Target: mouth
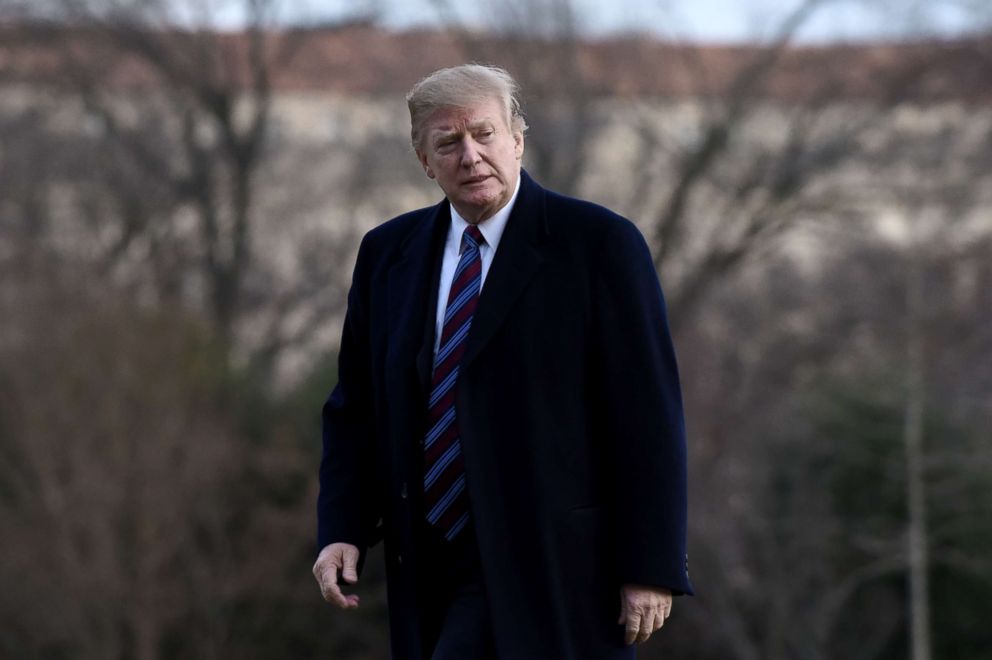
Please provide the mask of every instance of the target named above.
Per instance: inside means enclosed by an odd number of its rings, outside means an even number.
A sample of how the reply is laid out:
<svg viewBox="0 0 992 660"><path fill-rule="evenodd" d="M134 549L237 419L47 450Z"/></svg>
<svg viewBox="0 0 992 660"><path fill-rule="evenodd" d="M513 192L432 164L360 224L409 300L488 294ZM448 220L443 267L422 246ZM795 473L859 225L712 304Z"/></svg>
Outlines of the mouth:
<svg viewBox="0 0 992 660"><path fill-rule="evenodd" d="M480 176L476 176L468 178L463 181L463 185L472 185L476 184L481 183L489 179L491 175L484 175Z"/></svg>

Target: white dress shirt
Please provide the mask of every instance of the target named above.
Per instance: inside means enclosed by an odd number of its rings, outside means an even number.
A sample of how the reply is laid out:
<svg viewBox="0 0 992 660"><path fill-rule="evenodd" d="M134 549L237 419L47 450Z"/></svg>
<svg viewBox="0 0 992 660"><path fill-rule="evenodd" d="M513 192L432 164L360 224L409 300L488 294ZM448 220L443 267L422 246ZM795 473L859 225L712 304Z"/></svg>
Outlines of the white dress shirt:
<svg viewBox="0 0 992 660"><path fill-rule="evenodd" d="M469 223L459 215L454 206L450 204L451 222L445 243L439 284L434 345L434 356L439 349L445 310L452 282L452 277L459 261L463 234ZM501 237L516 200L520 185L520 175L510 200L497 213L477 225L485 240L484 244L480 246L481 271L480 294L485 281Z"/></svg>

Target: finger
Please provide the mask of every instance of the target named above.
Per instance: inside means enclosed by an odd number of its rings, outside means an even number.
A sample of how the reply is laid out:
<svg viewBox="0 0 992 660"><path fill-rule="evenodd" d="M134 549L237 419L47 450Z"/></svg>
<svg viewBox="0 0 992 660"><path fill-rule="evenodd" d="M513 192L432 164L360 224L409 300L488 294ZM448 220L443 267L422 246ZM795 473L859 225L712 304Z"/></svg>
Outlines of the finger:
<svg viewBox="0 0 992 660"><path fill-rule="evenodd" d="M667 617L668 610L665 610L657 615L654 620L654 626L651 632L654 632L661 628L664 624Z"/></svg>
<svg viewBox="0 0 992 660"><path fill-rule="evenodd" d="M658 618L655 614L654 610L649 610L642 620L640 628L636 639L637 643L641 643L646 642L654 630L655 619Z"/></svg>
<svg viewBox="0 0 992 660"><path fill-rule="evenodd" d="M357 608L360 603L360 597L356 594L344 594L341 590L337 583L325 589L322 587L322 593L327 601L332 603L343 609L350 609Z"/></svg>
<svg viewBox="0 0 992 660"><path fill-rule="evenodd" d="M338 558L333 558L324 565L321 573L320 592L324 597L327 602L332 603L343 609L351 609L357 607L360 599L356 594L350 594L346 596L341 590L338 580Z"/></svg>
<svg viewBox="0 0 992 660"><path fill-rule="evenodd" d="M320 582L321 592L325 600L334 604L342 608L346 608L350 605L341 591L337 581L337 569L331 561L330 565L325 566L321 574Z"/></svg>
<svg viewBox="0 0 992 660"><path fill-rule="evenodd" d="M641 615L633 612L627 615L626 619L625 644L630 645L634 643L638 636L640 630L641 620Z"/></svg>
<svg viewBox="0 0 992 660"><path fill-rule="evenodd" d="M350 549L344 551L342 576L344 580L350 584L355 584L358 580L357 569L357 565L359 554L356 550Z"/></svg>

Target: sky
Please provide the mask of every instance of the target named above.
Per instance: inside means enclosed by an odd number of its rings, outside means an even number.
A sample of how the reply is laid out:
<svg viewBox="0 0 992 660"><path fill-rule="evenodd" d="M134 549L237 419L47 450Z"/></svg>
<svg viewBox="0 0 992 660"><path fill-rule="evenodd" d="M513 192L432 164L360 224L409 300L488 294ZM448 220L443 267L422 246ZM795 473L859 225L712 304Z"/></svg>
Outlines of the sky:
<svg viewBox="0 0 992 660"><path fill-rule="evenodd" d="M664 37L705 42L741 42L769 36L771 29L798 4L796 0L572 0L581 24L588 34L599 36L619 32L645 32ZM844 40L869 40L898 38L923 34L949 37L992 26L992 0L823 0L823 6L815 11L796 36L798 41L811 43ZM436 0L283 0L280 10L281 20L293 23L311 23L331 21L350 14L374 12L383 26L398 29L441 24ZM448 0L462 22L469 25L483 26L495 16L495 6L505 15L507 7L520 6L521 2L542 3L546 6L560 5L564 0L476 0L468 2ZM236 27L239 21L234 2L219 12L221 25Z"/></svg>

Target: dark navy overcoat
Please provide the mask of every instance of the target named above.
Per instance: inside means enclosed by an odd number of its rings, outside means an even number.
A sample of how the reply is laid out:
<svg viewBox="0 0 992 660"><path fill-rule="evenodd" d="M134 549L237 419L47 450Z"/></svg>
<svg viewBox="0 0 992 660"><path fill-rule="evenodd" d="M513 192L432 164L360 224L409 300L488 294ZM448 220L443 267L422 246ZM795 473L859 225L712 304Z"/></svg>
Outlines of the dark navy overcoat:
<svg viewBox="0 0 992 660"><path fill-rule="evenodd" d="M621 583L665 586L678 593L691 593L686 556L686 447L679 378L661 290L645 240L632 223L602 207L547 191L522 171L520 190L481 293L457 383L456 404L471 510L500 659L608 660L634 657L633 648L622 645L623 629L618 623ZM339 357L339 382L323 408L323 441L318 508L318 549L338 540L365 549L384 539L391 640L395 660L419 660L416 528L420 517L421 441L425 432L440 254L451 218L447 200L438 205L399 216L370 231L363 239L356 262Z"/></svg>

